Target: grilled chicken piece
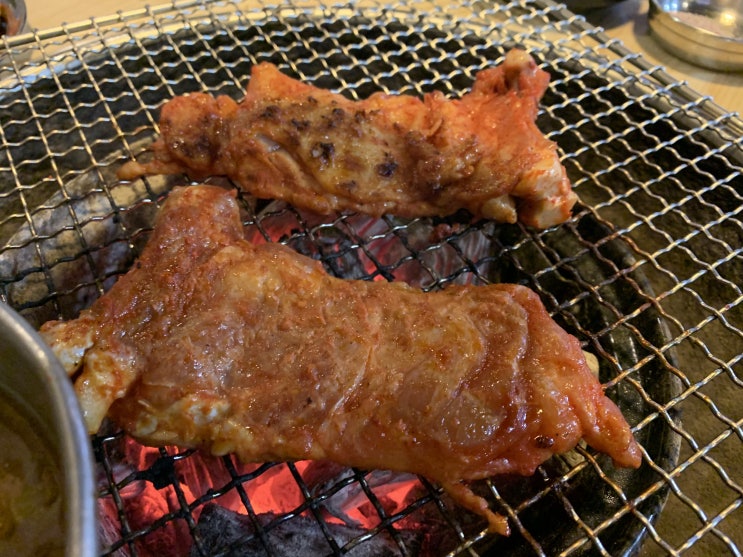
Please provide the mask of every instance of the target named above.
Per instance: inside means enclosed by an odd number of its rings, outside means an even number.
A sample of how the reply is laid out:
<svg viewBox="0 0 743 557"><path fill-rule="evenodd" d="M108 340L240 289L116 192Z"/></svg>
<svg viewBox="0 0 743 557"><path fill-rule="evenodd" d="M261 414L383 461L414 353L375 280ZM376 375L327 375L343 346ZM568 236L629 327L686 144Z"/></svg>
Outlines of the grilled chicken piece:
<svg viewBox="0 0 743 557"><path fill-rule="evenodd" d="M471 91L459 99L448 100L440 91L428 94L423 98L377 94L358 102L289 78L268 62L254 66L244 100L239 104L229 98L198 93L174 98L163 106L160 121L161 138L151 147L155 158L149 163L129 162L120 169L119 177L130 180L148 174L185 172L198 179L210 175L227 175L253 196L284 200L297 206L325 214L337 210L352 210L376 216L387 213L405 217L444 216L465 208L475 215L513 224L517 219L528 225L542 228L566 221L577 198L557 155L556 145L545 137L535 125L539 102L550 79L523 50L511 50L502 65L478 73Z"/></svg>
<svg viewBox="0 0 743 557"><path fill-rule="evenodd" d="M256 245L245 241L234 194L213 186L176 187L162 209L151 238L135 266L76 320L48 322L41 331L72 376L90 433L97 430L106 414L142 443L199 447L217 455L235 453L245 461L328 459L347 466L414 472L437 482L461 504L487 517L493 529L506 534L507 523L461 482L501 474L530 474L550 456L570 450L582 439L623 466L639 466L640 452L626 421L588 368L578 341L552 321L535 292L517 285L456 286L428 294L402 283L351 281L330 277L319 263L276 243Z"/></svg>

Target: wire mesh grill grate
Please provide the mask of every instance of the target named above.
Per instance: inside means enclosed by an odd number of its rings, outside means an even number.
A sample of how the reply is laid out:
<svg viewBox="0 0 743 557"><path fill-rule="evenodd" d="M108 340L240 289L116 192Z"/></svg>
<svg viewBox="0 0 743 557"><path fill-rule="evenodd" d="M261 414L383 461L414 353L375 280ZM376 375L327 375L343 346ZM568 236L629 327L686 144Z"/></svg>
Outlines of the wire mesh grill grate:
<svg viewBox="0 0 743 557"><path fill-rule="evenodd" d="M144 450L116 431L104 431L93 439L99 473L102 552L107 555L287 554L277 541L300 529L321 555L623 555L740 555L743 550L742 424L743 366L743 181L743 123L556 5L546 2L438 4L415 1L400 9L372 3L267 5L236 2L190 2L127 14L6 41L0 59L0 296L36 326L51 318L73 318L127 270L146 241L159 203L180 177L124 183L115 180L115 167L141 152L154 137L159 106L171 96L201 89L240 98L251 64L268 59L294 76L360 99L378 90L418 94L437 89L454 96L466 91L477 71L498 62L511 46L525 46L553 76L537 123L558 145L581 202L570 223L540 232L465 218L407 220L338 215L321 219L280 203L242 198L247 234L256 241L280 241L323 261L329 271L345 278L404 280L430 291L454 282L518 282L536 289L557 321L577 336L600 361L602 381L625 413L644 449L644 466L636 472L617 471L603 458L583 449L544 464L532 479L493 479L477 486L494 508L510 517L514 535L496 540L423 478L413 482L403 506L390 506L390 490L402 479L359 470L319 471L307 463L248 465L170 448ZM253 487L258 484L278 485L287 507L272 514ZM350 498L372 517L365 529L337 516ZM207 524L216 524L229 543L216 549ZM219 515L228 506L238 513Z"/></svg>

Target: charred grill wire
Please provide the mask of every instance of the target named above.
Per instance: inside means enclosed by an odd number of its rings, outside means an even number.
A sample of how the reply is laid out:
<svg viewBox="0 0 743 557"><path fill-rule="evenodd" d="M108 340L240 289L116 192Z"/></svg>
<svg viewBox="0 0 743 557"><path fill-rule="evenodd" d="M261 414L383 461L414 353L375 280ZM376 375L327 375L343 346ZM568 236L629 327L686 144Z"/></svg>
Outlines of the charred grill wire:
<svg viewBox="0 0 743 557"><path fill-rule="evenodd" d="M348 470L325 463L247 465L172 448L144 449L112 428L92 439L98 465L101 552L105 555L285 555L297 540L320 555L739 555L743 549L743 468L740 464L743 324L743 185L741 181L743 123L597 32L582 20L547 2L436 5L414 1L401 10L372 3L325 5L297 3L282 7L238 2L189 2L121 15L11 41L0 63L0 296L37 326L49 319L75 317L130 267L146 240L162 196L184 177L154 178L129 184L115 180L116 167L144 150L154 137L159 106L172 95L201 90L239 97L252 64L265 60L300 78L360 99L376 91L464 93L478 70L498 62L512 45L525 47L553 77L537 123L561 147L563 161L581 199L570 223L543 231L476 221L460 214L444 219L371 219L354 214L319 217L280 203L241 198L248 238L281 242L322 261L330 272L341 277L406 281L429 291L457 282L519 282L536 290L559 323L582 340L599 361L601 379L629 421L645 451L643 468L617 472L607 460L583 449L547 462L532 478L494 478L475 486L495 510L509 516L513 533L509 539L485 535L482 522L453 505L437 487L421 479L375 471ZM334 145L318 143L312 154L330 161ZM395 160L386 160L376 168L381 177L396 172Z"/></svg>

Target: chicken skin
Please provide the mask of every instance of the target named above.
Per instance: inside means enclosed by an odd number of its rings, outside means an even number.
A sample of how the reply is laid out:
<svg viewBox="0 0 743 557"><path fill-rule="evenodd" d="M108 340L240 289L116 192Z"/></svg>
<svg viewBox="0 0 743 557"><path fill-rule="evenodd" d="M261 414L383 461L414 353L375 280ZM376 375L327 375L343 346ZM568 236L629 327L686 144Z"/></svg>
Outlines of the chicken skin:
<svg viewBox="0 0 743 557"><path fill-rule="evenodd" d="M638 467L641 456L628 424L588 367L578 341L553 322L536 294L520 285L452 286L442 291L426 293L402 283L342 280L326 274L320 263L275 243L255 245L245 240L234 194L212 185L175 188L162 208L150 240L133 268L76 320L46 322L41 332L70 373L90 432L95 432L106 415L141 443L201 448L216 455L233 453L246 462L327 459L347 466L413 472L439 483L458 503L488 518L493 531L508 532L506 519L494 513L464 482L506 473L527 475L548 458L571 449L582 439L621 466Z"/></svg>
<svg viewBox="0 0 743 557"><path fill-rule="evenodd" d="M387 213L403 217L444 216L464 208L477 217L544 228L566 221L577 199L558 156L556 145L542 134L535 124L539 104L550 78L525 51L513 49L500 66L478 72L472 90L458 99L448 99L439 91L423 96L376 94L357 102L284 76L270 63L254 65L245 98L239 103L227 97L197 93L174 98L163 106L159 123L161 136L152 147L154 158L148 163L130 162L121 167L118 177L129 180L148 174L185 172L198 180L210 175L227 175L249 193L260 198L285 200L297 206L324 214L338 210L351 210L375 216Z"/></svg>

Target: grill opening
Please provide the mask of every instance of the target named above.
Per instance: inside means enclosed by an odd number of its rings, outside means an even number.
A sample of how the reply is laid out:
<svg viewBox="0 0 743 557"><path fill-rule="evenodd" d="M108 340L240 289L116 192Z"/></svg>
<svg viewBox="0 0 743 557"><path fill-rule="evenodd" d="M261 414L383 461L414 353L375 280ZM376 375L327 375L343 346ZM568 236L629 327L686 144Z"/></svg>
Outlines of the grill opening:
<svg viewBox="0 0 743 557"><path fill-rule="evenodd" d="M296 555L292 542L323 555L739 555L743 542L740 404L743 351L741 121L684 92L683 88L557 6L540 2L461 5L444 10L419 1L402 10L370 4L269 6L230 2L191 2L130 14L10 48L0 66L0 296L37 326L50 319L75 317L129 268L147 240L158 207L173 185L187 183L183 176L147 178L127 185L116 180L114 171L123 161L142 154L155 136L158 108L171 96L199 89L240 99L251 65L267 59L294 76L359 99L379 90L417 94L436 89L455 96L467 90L477 70L498 63L512 45L527 48L553 77L537 123L557 144L581 202L567 224L543 231L474 220L462 213L443 219L373 219L354 214L314 215L281 203L240 197L247 237L255 242L278 241L321 261L329 272L343 278L406 281L429 292L454 283L517 282L536 290L554 318L599 359L601 380L632 426L645 455L638 471L616 470L607 459L583 448L544 463L531 478L498 477L475 485L493 508L509 518L513 533L508 539L486 534L482 521L454 505L438 487L421 478L312 462L247 464L172 447L144 448L109 425L92 439L99 476L99 525L102 555ZM210 182L235 187L216 177Z"/></svg>

